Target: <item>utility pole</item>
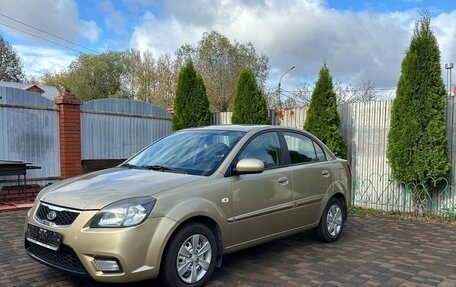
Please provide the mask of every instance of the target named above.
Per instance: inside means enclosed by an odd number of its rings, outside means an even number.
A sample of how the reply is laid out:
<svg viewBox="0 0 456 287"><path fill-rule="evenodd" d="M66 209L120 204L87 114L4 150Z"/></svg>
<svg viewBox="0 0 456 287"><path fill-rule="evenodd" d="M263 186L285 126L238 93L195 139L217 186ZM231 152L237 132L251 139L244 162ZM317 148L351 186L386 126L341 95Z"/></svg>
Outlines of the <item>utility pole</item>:
<svg viewBox="0 0 456 287"><path fill-rule="evenodd" d="M279 107L282 108L281 93L281 85L282 77L295 68L295 66L292 66L292 67L282 74L280 77L278 85L278 93Z"/></svg>

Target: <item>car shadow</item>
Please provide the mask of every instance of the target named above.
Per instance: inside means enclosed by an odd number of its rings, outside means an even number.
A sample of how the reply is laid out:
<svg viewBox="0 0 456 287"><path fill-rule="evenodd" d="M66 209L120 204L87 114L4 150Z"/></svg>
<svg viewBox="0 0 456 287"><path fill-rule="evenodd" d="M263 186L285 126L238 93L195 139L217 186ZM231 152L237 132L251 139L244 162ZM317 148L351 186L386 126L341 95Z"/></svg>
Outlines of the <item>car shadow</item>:
<svg viewBox="0 0 456 287"><path fill-rule="evenodd" d="M244 268L249 268L252 262L256 263L261 262L265 264L273 258L288 253L293 253L297 248L305 248L305 245L314 244L316 240L312 232L307 231L285 238L276 240L249 248L230 254L224 256L222 267L216 268L210 280L206 285L220 286L220 283L225 286L231 274L236 273ZM87 279L69 275L65 279L65 286L111 287L115 286L136 287L158 287L162 286L159 280L149 280L130 283L116 284L97 282L91 279ZM52 277L56 276L55 272L52 272ZM235 286L238 284L235 282L230 282Z"/></svg>

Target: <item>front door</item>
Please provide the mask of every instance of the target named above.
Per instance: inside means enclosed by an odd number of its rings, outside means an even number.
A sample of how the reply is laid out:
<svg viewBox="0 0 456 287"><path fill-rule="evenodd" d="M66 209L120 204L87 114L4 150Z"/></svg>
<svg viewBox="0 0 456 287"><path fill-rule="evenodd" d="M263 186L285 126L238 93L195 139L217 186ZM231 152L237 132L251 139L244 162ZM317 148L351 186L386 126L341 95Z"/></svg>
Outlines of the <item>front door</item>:
<svg viewBox="0 0 456 287"><path fill-rule="evenodd" d="M233 217L229 219L232 223L232 235L233 240L232 245L236 245L262 238L290 229L291 224L287 218L287 213L291 211L292 205L291 198L292 174L283 167L283 159L282 150L277 132L266 132L256 136L246 145L238 156L238 160L245 158L255 158L263 161L265 165L265 171L259 174L251 174L236 176L232 176L233 208Z"/></svg>

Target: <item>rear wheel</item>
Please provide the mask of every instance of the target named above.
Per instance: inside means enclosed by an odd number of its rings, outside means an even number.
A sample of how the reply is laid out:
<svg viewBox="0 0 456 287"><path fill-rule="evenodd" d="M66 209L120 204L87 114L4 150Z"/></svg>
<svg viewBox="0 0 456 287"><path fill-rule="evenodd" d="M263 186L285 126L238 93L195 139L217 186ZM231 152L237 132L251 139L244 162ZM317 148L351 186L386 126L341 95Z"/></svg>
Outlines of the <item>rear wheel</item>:
<svg viewBox="0 0 456 287"><path fill-rule="evenodd" d="M326 242L333 242L337 240L340 236L343 230L344 224L344 210L343 205L340 199L336 198L331 198L327 204L325 208L321 217L319 225L315 230L317 238L321 241Z"/></svg>
<svg viewBox="0 0 456 287"><path fill-rule="evenodd" d="M200 223L191 223L181 228L171 239L164 253L162 265L160 273L160 278L165 285L170 286L194 287L201 286L209 279L215 267L216 262L217 246L215 237L210 229L206 226Z"/></svg>

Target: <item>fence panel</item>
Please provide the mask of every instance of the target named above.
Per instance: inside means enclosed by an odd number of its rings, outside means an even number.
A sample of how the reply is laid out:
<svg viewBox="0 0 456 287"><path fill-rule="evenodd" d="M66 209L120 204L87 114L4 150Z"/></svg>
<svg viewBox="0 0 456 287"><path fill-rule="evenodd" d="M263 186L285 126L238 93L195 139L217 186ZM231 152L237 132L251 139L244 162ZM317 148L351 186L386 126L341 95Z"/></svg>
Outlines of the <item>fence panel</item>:
<svg viewBox="0 0 456 287"><path fill-rule="evenodd" d="M399 184L393 181L390 177L390 168L386 160L387 138L390 125L390 118L392 101L374 101L370 102L343 104L338 107L339 112L341 116L341 127L348 149L348 159L351 164L354 183L353 194L354 204L369 208L388 210L410 211L411 203L411 197L410 193L405 193Z"/></svg>
<svg viewBox="0 0 456 287"><path fill-rule="evenodd" d="M81 127L82 159L123 159L127 158L147 145L160 138L172 132L172 117L164 110L148 103L121 99L114 99L101 99L92 101L85 103L81 106Z"/></svg>
<svg viewBox="0 0 456 287"><path fill-rule="evenodd" d="M232 124L231 120L232 114L232 112L216 112L211 114L211 125L228 125Z"/></svg>
<svg viewBox="0 0 456 287"><path fill-rule="evenodd" d="M295 108L288 108L280 110L278 110L271 114L275 115L274 116L272 120L272 123L278 125L297 128L303 129L304 124L308 108L306 107L297 107Z"/></svg>
<svg viewBox="0 0 456 287"><path fill-rule="evenodd" d="M27 182L30 183L45 184L54 179L60 177L60 148L58 118L58 107L51 101L39 95L18 89L5 87L0 87L0 159L5 160L14 160L28 162L41 167L41 169L31 170L27 170L27 177L34 180ZM2 177L0 185L14 178L8 177Z"/></svg>
<svg viewBox="0 0 456 287"><path fill-rule="evenodd" d="M456 185L456 97L450 97L447 101L446 125L447 137L449 144L449 150L451 158L452 166L452 173L453 185Z"/></svg>

